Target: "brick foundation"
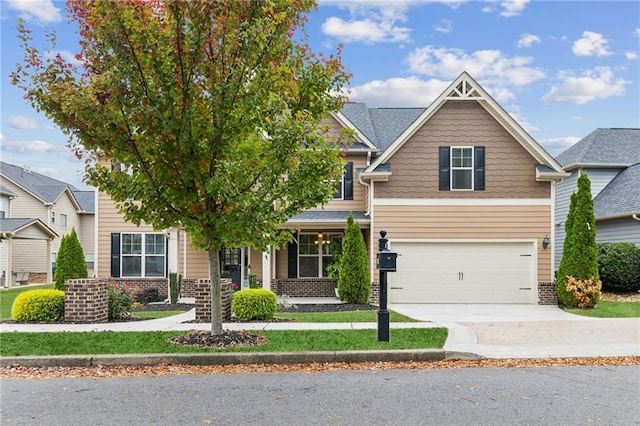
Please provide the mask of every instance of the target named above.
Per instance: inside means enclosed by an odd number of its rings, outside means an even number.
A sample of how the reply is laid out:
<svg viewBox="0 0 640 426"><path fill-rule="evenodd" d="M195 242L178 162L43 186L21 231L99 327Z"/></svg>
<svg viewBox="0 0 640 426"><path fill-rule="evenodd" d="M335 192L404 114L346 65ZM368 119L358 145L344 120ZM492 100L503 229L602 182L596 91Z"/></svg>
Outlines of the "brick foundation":
<svg viewBox="0 0 640 426"><path fill-rule="evenodd" d="M336 281L330 278L299 278L297 279L274 279L271 283L271 291L281 296L296 297L335 297Z"/></svg>
<svg viewBox="0 0 640 426"><path fill-rule="evenodd" d="M194 281L195 304L196 310L196 321L211 323L211 283L210 279L199 279ZM221 282L222 304L222 321L229 321L231 318L231 307L232 299L231 280L222 277Z"/></svg>
<svg viewBox="0 0 640 426"><path fill-rule="evenodd" d="M109 279L109 282L125 285L132 287L136 287L141 292L147 289L156 288L158 291L159 296L163 299L168 299L168 278L160 277L158 278L113 278Z"/></svg>
<svg viewBox="0 0 640 426"><path fill-rule="evenodd" d="M370 295L369 300L369 304L378 306L379 304L379 284L377 281L373 281L371 285Z"/></svg>
<svg viewBox="0 0 640 426"><path fill-rule="evenodd" d="M65 300L64 319L67 322L82 323L104 323L108 321L108 293L109 281L101 279L74 279L65 281Z"/></svg>
<svg viewBox="0 0 640 426"><path fill-rule="evenodd" d="M557 305L558 303L556 288L554 282L538 282L538 305Z"/></svg>

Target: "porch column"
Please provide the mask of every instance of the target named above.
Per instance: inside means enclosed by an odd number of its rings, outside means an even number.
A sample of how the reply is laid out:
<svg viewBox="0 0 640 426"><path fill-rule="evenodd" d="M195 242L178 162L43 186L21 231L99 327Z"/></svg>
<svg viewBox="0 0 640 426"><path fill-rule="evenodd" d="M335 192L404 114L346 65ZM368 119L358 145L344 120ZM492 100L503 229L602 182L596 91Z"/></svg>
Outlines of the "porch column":
<svg viewBox="0 0 640 426"><path fill-rule="evenodd" d="M169 272L179 272L178 257L178 246L179 242L178 235L178 229L172 228L167 231L167 245L168 267Z"/></svg>
<svg viewBox="0 0 640 426"><path fill-rule="evenodd" d="M10 237L5 240L6 245L7 243L6 254L7 258L6 262L6 266L5 279L4 285L7 289L12 287L12 238Z"/></svg>
<svg viewBox="0 0 640 426"><path fill-rule="evenodd" d="M47 283L49 283L53 282L53 277L51 263L51 247L52 239L48 238L46 243L48 256L47 263Z"/></svg>
<svg viewBox="0 0 640 426"><path fill-rule="evenodd" d="M267 290L270 290L271 278L271 264L272 266L271 257L271 253L273 247L269 246L266 252L263 252L262 261L262 287Z"/></svg>

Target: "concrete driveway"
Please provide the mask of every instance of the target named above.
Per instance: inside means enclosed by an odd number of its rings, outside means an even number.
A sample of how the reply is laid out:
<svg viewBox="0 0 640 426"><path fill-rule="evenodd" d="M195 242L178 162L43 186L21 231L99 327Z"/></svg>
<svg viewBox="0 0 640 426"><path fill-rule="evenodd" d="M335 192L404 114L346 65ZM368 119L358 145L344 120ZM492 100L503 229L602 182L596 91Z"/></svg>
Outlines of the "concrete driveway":
<svg viewBox="0 0 640 426"><path fill-rule="evenodd" d="M555 306L543 305L456 304L391 304L388 308L421 321L432 321L449 329L449 336L444 348L449 351L468 352L493 358L587 357L608 356L640 356L640 318L597 319L570 314Z"/></svg>

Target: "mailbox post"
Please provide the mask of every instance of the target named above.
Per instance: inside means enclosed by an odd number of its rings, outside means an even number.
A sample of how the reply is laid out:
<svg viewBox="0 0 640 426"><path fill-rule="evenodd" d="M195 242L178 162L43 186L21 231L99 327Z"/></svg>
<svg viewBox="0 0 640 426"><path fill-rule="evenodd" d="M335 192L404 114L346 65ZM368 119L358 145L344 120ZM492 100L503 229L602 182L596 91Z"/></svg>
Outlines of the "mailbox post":
<svg viewBox="0 0 640 426"><path fill-rule="evenodd" d="M387 234L385 230L380 230L379 251L377 258L377 264L379 271L379 284L380 288L379 307L377 314L378 324L377 336L379 342L389 342L389 313L387 309L387 272L396 272L397 253L390 251L387 247L388 239L385 238Z"/></svg>

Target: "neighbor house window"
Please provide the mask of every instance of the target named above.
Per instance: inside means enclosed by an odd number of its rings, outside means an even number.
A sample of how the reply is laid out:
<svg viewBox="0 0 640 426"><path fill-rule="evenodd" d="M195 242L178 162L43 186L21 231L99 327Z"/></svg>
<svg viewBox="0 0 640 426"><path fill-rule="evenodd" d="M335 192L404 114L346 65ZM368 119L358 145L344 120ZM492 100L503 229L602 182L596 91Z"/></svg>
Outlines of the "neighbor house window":
<svg viewBox="0 0 640 426"><path fill-rule="evenodd" d="M439 189L443 191L458 190L473 190L478 191L485 190L485 147L481 146L467 147L439 147Z"/></svg>
<svg viewBox="0 0 640 426"><path fill-rule="evenodd" d="M94 268L94 254L92 253L85 253L85 261L87 270L93 270Z"/></svg>
<svg viewBox="0 0 640 426"><path fill-rule="evenodd" d="M342 238L342 234L336 233L323 234L322 240L319 240L318 233L300 233L298 236L298 260L299 264L298 269L299 273L298 276L302 278L323 277L327 277L327 266L332 262L332 256L329 248L332 241L339 240Z"/></svg>
<svg viewBox="0 0 640 426"><path fill-rule="evenodd" d="M60 214L59 223L61 228L67 228L67 215L65 214Z"/></svg>
<svg viewBox="0 0 640 426"><path fill-rule="evenodd" d="M4 210L0 210L0 219L5 218L5 212Z"/></svg>
<svg viewBox="0 0 640 426"><path fill-rule="evenodd" d="M131 233L123 233L121 236L121 249L120 253L121 267L121 277L165 277L166 253L166 238L164 234L160 233L135 234Z"/></svg>
<svg viewBox="0 0 640 426"><path fill-rule="evenodd" d="M51 264L52 272L55 273L56 268L56 264L57 252L52 252L51 255Z"/></svg>
<svg viewBox="0 0 640 426"><path fill-rule="evenodd" d="M55 217L56 219L55 211L51 211L51 213L50 220L51 224L55 223Z"/></svg>

